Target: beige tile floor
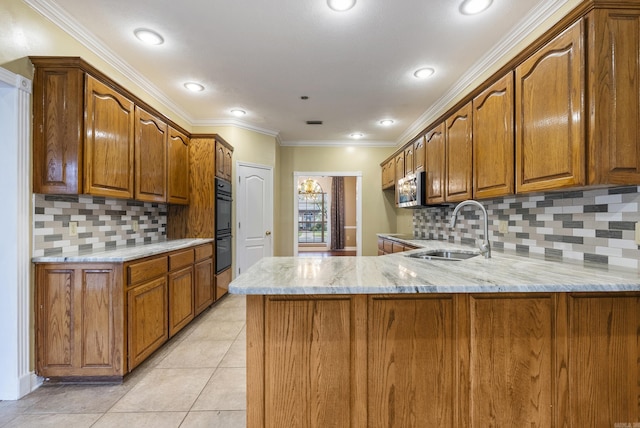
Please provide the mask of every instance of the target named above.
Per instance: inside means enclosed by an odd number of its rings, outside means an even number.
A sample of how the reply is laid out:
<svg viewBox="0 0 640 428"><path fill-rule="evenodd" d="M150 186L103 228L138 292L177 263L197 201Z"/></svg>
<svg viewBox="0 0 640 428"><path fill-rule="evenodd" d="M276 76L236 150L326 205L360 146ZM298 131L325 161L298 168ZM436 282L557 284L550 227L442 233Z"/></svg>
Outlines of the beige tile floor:
<svg viewBox="0 0 640 428"><path fill-rule="evenodd" d="M246 427L246 365L245 296L229 295L201 315L125 378L123 384L111 385L45 385L18 401L0 401L0 427L54 427L75 428L92 427L161 428L182 427L233 428Z"/></svg>

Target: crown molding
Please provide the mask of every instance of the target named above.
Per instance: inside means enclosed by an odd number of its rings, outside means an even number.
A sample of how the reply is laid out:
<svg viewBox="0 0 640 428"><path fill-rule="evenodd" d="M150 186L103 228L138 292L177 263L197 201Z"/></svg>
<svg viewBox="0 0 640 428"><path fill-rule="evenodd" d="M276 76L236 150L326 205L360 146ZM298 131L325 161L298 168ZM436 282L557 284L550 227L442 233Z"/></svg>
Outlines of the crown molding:
<svg viewBox="0 0 640 428"><path fill-rule="evenodd" d="M479 78L489 69L493 69L496 64L505 57L514 46L522 42L544 22L550 18L570 0L547 0L536 7L522 20L505 37L477 62L440 98L401 134L396 142L396 146L400 146L408 142L440 116L444 111L465 93L470 85Z"/></svg>
<svg viewBox="0 0 640 428"><path fill-rule="evenodd" d="M157 87L105 45L104 43L94 36L92 32L78 22L65 11L55 4L48 0L24 0L24 2L71 36L101 59L152 96L155 100L166 108L175 113L183 120L189 123L193 121L187 112L167 96Z"/></svg>
<svg viewBox="0 0 640 428"><path fill-rule="evenodd" d="M0 67L0 82L10 87L16 88L20 90L30 94L32 91L32 81L20 75L11 72L5 69Z"/></svg>
<svg viewBox="0 0 640 428"><path fill-rule="evenodd" d="M396 147L396 143L392 141L359 140L358 141L336 140L318 140L314 141L281 141L280 146L301 147Z"/></svg>
<svg viewBox="0 0 640 428"><path fill-rule="evenodd" d="M219 126L232 126L243 129L251 131L260 133L268 136L275 137L279 136L280 131L268 128L260 127L251 123L235 119L207 119L203 120L195 120L191 121L192 126L196 127Z"/></svg>

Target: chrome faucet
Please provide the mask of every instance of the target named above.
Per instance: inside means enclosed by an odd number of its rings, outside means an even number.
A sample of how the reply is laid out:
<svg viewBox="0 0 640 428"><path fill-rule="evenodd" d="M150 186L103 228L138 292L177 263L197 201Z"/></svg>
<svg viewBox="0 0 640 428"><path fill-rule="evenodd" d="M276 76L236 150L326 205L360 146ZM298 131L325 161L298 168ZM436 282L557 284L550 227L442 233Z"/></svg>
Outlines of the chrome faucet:
<svg viewBox="0 0 640 428"><path fill-rule="evenodd" d="M482 204L474 200L465 200L456 206L453 212L450 224L450 228L454 228L457 220L457 215L461 208L467 205L472 205L476 206L480 208L484 216L484 238L483 242L478 245L481 253L486 259L491 258L491 252L490 243L488 237L488 216L486 210Z"/></svg>

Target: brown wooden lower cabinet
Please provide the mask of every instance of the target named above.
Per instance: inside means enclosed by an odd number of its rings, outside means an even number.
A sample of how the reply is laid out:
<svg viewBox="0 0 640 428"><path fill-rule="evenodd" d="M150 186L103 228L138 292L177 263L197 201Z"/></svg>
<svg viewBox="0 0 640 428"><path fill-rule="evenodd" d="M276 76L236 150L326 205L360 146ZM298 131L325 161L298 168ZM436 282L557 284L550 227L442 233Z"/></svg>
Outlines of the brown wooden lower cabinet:
<svg viewBox="0 0 640 428"><path fill-rule="evenodd" d="M208 243L188 249L169 252L159 255L123 263L35 263L36 373L41 376L55 378L121 378L137 366L194 318L196 305L199 313L213 303L214 289L212 244Z"/></svg>
<svg viewBox="0 0 640 428"><path fill-rule="evenodd" d="M143 361L152 353L168 340L167 280L166 275L129 290L127 294L128 317L128 336L129 370L133 369Z"/></svg>
<svg viewBox="0 0 640 428"><path fill-rule="evenodd" d="M121 281L122 271L120 266L111 264L90 264L52 263L38 266L36 273L37 288L35 317L36 325L36 370L41 376L56 377L73 377L89 371L95 376L121 376L126 368L123 291Z"/></svg>
<svg viewBox="0 0 640 428"><path fill-rule="evenodd" d="M394 241L380 237L378 237L378 256L383 255L401 252L408 251L418 248L407 244L402 244L396 241Z"/></svg>
<svg viewBox="0 0 640 428"><path fill-rule="evenodd" d="M609 427L640 422L640 365L640 293L555 293L290 296L247 296L247 424L248 428L291 426L391 427Z"/></svg>

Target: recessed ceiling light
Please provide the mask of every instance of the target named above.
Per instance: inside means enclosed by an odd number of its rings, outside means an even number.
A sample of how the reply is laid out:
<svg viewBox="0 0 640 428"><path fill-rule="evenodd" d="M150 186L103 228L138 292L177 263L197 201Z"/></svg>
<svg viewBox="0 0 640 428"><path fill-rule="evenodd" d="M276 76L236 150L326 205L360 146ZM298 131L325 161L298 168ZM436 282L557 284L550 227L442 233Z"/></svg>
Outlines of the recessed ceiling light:
<svg viewBox="0 0 640 428"><path fill-rule="evenodd" d="M480 13L487 9L491 6L493 0L464 0L460 6L460 13L467 15L472 15Z"/></svg>
<svg viewBox="0 0 640 428"><path fill-rule="evenodd" d="M421 68L415 71L414 74L415 77L421 79L427 78L431 76L435 73L435 69L428 67L424 67L426 68Z"/></svg>
<svg viewBox="0 0 640 428"><path fill-rule="evenodd" d="M389 126L393 124L394 122L394 120L390 119L385 119L378 122L383 126Z"/></svg>
<svg viewBox="0 0 640 428"><path fill-rule="evenodd" d="M232 114L237 117L241 117L245 115L247 113L243 110L239 109L233 109L229 112Z"/></svg>
<svg viewBox="0 0 640 428"><path fill-rule="evenodd" d="M350 137L354 139L360 139L364 137L364 134L360 133L354 133L350 134Z"/></svg>
<svg viewBox="0 0 640 428"><path fill-rule="evenodd" d="M184 87L189 90L195 92L199 92L204 90L204 86L198 83L194 82L188 82L184 84Z"/></svg>
<svg viewBox="0 0 640 428"><path fill-rule="evenodd" d="M327 0L328 7L335 11L345 11L350 9L355 5L356 1L357 0Z"/></svg>
<svg viewBox="0 0 640 428"><path fill-rule="evenodd" d="M163 37L158 33L154 31L149 29L139 28L134 31L134 34L138 39L147 44L154 45L159 45L164 43Z"/></svg>

